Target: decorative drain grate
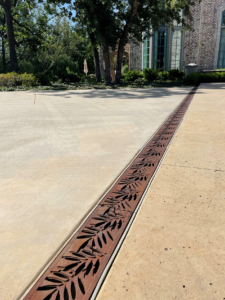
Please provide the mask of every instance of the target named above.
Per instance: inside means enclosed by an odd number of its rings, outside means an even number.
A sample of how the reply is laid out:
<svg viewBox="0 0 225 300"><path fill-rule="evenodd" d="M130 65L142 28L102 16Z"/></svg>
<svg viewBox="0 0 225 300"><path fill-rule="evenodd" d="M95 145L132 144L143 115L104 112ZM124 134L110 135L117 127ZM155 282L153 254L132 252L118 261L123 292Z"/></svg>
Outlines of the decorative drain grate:
<svg viewBox="0 0 225 300"><path fill-rule="evenodd" d="M25 297L26 300L86 300L90 298L102 273L117 245L132 215L159 163L168 145L183 117L196 91L196 86L185 98L170 116L136 158L117 181L111 189L97 206L92 213L67 244L61 252L44 273Z"/></svg>

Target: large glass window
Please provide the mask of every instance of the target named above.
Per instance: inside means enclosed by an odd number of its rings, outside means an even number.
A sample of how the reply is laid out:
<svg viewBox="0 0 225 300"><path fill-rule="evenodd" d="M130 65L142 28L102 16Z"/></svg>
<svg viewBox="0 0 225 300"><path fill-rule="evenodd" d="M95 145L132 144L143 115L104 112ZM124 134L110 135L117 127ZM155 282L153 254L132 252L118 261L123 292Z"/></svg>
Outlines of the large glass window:
<svg viewBox="0 0 225 300"><path fill-rule="evenodd" d="M172 37L171 54L171 69L180 69L181 55L181 44L182 38L181 40L182 34L180 30L174 30L176 31L172 32Z"/></svg>
<svg viewBox="0 0 225 300"><path fill-rule="evenodd" d="M225 11L223 11L222 15L221 28L220 45L219 49L218 62L218 67L219 69L224 68L225 68Z"/></svg>
<svg viewBox="0 0 225 300"><path fill-rule="evenodd" d="M161 30L155 31L154 34L153 38L154 40L154 44L153 65L154 69L161 69L166 70L166 64L167 46L167 29L163 29Z"/></svg>
<svg viewBox="0 0 225 300"><path fill-rule="evenodd" d="M146 38L144 39L143 48L143 69L151 67L150 66L150 38Z"/></svg>

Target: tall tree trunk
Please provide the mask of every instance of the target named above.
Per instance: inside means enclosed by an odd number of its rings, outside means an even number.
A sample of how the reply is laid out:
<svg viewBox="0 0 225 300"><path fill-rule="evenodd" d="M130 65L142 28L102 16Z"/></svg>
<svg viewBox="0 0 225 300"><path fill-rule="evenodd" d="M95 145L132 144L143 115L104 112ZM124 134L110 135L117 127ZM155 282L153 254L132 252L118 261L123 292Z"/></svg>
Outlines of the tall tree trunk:
<svg viewBox="0 0 225 300"><path fill-rule="evenodd" d="M125 43L128 37L130 28L131 28L133 20L137 14L138 10L138 0L134 0L133 2L133 6L127 21L124 27L121 37L119 41L118 50L117 64L116 75L116 83L118 84L120 83L121 73L122 62L123 54Z"/></svg>
<svg viewBox="0 0 225 300"><path fill-rule="evenodd" d="M101 82L101 78L100 65L99 55L95 40L94 34L93 32L89 34L90 39L91 41L93 54L95 67L96 80L97 84L99 82Z"/></svg>
<svg viewBox="0 0 225 300"><path fill-rule="evenodd" d="M2 45L2 59L3 69L3 73L6 73L6 64L5 49L4 37L4 33L2 30L2 37L1 35ZM4 29L5 23L5 13L4 16L2 20L2 24L1 24L3 27Z"/></svg>
<svg viewBox="0 0 225 300"><path fill-rule="evenodd" d="M10 58L12 69L14 72L18 72L18 64L16 51L15 42L14 32L12 15L11 12L11 0L6 0L3 2L3 0L1 0L0 3L1 4L3 3L3 6L5 13L6 20L7 32L9 47L10 54Z"/></svg>
<svg viewBox="0 0 225 300"><path fill-rule="evenodd" d="M105 79L105 83L106 85L110 85L111 83L110 65L110 60L109 47L105 39L104 38L102 43L103 53L103 58L105 65L104 75Z"/></svg>
<svg viewBox="0 0 225 300"><path fill-rule="evenodd" d="M124 48L123 43L121 43L119 42L117 54L117 61L116 76L115 81L118 85L120 83L121 75L122 63Z"/></svg>
<svg viewBox="0 0 225 300"><path fill-rule="evenodd" d="M5 46L3 36L2 39L2 60L3 68L3 72L6 73L6 65L5 50Z"/></svg>
<svg viewBox="0 0 225 300"><path fill-rule="evenodd" d="M99 82L101 82L102 78L101 79L100 64L99 55L97 47L96 46L92 49L93 52L94 60L95 68L96 80L97 84Z"/></svg>

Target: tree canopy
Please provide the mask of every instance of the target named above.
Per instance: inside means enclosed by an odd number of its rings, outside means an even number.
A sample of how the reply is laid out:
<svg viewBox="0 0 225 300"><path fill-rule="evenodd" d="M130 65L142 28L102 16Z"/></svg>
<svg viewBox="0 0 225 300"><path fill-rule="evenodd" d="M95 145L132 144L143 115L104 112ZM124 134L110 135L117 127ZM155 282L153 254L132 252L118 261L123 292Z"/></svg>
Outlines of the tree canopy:
<svg viewBox="0 0 225 300"><path fill-rule="evenodd" d="M122 61L124 46L134 37L138 42L143 40L143 32L147 33L144 38L151 35L153 30L164 24L173 27L174 21L182 24L182 30L191 29L188 22L191 18L190 8L197 1L189 0L77 0L0 0L0 31L2 60L0 65L0 69L5 72L10 68L8 62L11 62L11 69L15 71L26 70L25 66L29 64L34 71L46 73L51 71L57 74L59 73L59 67L62 63L75 72L82 72L84 58L88 61L91 71L94 72L94 65L97 81L101 80L99 61L99 45L102 48L105 69L104 74L107 85L111 82L110 69L110 51L117 49L116 82L120 83Z"/></svg>

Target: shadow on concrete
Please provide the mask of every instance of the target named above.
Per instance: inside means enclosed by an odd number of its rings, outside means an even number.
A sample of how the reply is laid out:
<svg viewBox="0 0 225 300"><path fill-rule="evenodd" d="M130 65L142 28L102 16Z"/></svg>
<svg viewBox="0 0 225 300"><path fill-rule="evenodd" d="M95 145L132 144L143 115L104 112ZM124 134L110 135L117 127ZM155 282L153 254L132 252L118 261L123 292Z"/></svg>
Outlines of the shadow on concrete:
<svg viewBox="0 0 225 300"><path fill-rule="evenodd" d="M66 98L76 97L83 98L104 98L129 99L139 99L156 98L169 97L173 95L185 95L192 89L189 87L183 87L179 88L160 88L138 89L130 89L124 90L126 89L110 90L79 90L57 91L47 91L43 92L43 91L38 92L38 95L52 96L57 97L55 96Z"/></svg>
<svg viewBox="0 0 225 300"><path fill-rule="evenodd" d="M36 92L40 95L68 98L74 97L85 98L101 98L105 99L109 98L122 99L130 100L131 99L138 99L138 100L150 98L156 98L169 97L173 95L181 95L185 96L193 87L158 87L156 88L147 88L143 89L139 88L135 89L134 88L130 89L119 89L113 90L109 89L103 90L70 90L48 91L44 91ZM202 83L197 91L198 95L199 93L204 94L200 89L225 89L225 83Z"/></svg>

